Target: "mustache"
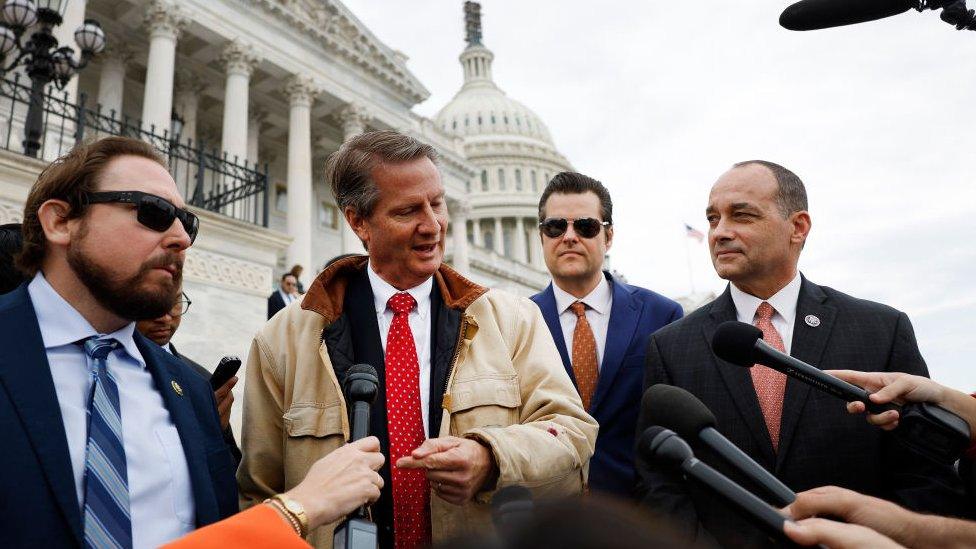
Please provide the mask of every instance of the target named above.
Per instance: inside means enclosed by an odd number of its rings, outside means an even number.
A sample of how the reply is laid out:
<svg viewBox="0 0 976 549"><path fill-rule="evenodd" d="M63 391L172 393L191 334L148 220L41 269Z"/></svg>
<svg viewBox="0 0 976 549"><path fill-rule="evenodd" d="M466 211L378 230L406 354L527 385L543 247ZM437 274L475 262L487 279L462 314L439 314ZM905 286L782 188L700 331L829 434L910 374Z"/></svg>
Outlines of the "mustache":
<svg viewBox="0 0 976 549"><path fill-rule="evenodd" d="M143 264L142 271L147 272L152 269L170 267L175 267L176 274L181 274L184 261L185 260L175 253L167 253L158 258L150 260Z"/></svg>

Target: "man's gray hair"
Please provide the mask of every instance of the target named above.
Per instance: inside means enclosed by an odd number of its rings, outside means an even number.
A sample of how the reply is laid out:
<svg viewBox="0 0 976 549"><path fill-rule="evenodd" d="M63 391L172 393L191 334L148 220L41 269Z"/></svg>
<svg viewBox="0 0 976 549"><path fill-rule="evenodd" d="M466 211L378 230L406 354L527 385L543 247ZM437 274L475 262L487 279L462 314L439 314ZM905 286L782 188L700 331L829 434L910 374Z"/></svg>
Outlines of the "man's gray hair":
<svg viewBox="0 0 976 549"><path fill-rule="evenodd" d="M382 130L363 133L350 139L328 158L325 169L325 176L340 212L344 212L346 207L350 207L360 216L369 218L378 199L378 190L372 178L372 170L381 164L406 162L426 157L436 164L438 160L438 154L434 148L413 138L391 130Z"/></svg>
<svg viewBox="0 0 976 549"><path fill-rule="evenodd" d="M778 188L776 199L782 215L786 218L796 211L808 211L808 202L805 187L800 178L790 170L778 164L763 160L750 160L734 164L734 168L742 167L755 164L763 166L772 172L776 180Z"/></svg>

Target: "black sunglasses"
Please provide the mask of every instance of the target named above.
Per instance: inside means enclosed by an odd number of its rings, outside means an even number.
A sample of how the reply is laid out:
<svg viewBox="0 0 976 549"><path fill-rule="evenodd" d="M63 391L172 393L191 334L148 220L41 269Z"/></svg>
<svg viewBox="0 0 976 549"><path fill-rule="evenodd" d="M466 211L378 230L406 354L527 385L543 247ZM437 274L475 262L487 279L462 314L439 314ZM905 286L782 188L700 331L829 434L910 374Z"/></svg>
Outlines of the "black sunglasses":
<svg viewBox="0 0 976 549"><path fill-rule="evenodd" d="M587 217L574 219L572 221L574 232L581 237L589 239L597 236L600 232L602 227L610 226L609 222ZM550 238L558 238L565 234L568 228L570 220L565 218L547 218L538 225L544 235Z"/></svg>
<svg viewBox="0 0 976 549"><path fill-rule="evenodd" d="M137 220L143 225L155 231L164 232L171 227L175 219L179 219L190 238L192 243L198 234L199 226L199 217L185 209L178 208L169 201L156 195L137 191L111 191L109 192L93 192L85 193L84 200L86 204L107 203L128 203L137 205Z"/></svg>

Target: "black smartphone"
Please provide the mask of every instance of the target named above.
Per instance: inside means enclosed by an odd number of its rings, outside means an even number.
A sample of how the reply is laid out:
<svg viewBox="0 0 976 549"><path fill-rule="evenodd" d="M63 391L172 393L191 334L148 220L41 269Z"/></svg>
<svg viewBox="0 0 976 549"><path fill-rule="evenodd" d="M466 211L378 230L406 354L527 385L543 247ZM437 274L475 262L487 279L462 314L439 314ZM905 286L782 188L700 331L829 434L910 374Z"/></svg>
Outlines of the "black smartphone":
<svg viewBox="0 0 976 549"><path fill-rule="evenodd" d="M241 366L242 362L240 358L235 356L225 356L220 361L217 367L209 380L212 388L216 391L232 377L236 375Z"/></svg>

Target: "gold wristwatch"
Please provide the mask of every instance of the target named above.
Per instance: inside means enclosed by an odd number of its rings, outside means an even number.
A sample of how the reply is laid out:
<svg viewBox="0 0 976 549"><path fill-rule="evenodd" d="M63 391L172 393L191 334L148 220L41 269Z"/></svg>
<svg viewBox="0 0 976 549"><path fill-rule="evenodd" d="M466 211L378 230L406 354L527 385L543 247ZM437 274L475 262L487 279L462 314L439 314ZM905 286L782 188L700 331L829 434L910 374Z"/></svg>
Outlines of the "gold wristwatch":
<svg viewBox="0 0 976 549"><path fill-rule="evenodd" d="M276 494L269 499L277 501L286 512L294 517L298 522L300 526L300 534L303 538L309 532L309 522L303 506L297 501L282 494Z"/></svg>

